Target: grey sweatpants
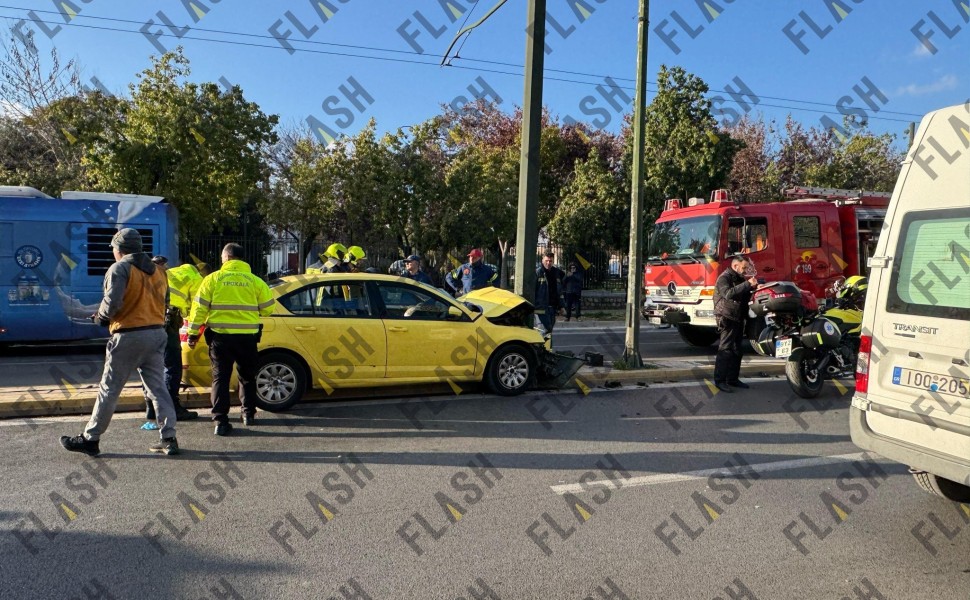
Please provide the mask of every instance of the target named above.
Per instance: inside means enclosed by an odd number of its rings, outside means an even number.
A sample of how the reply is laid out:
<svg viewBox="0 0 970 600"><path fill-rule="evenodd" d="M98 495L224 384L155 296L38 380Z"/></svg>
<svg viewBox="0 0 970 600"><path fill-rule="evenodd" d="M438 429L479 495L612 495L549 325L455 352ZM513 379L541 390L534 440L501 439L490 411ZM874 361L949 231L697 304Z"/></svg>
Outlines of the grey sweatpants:
<svg viewBox="0 0 970 600"><path fill-rule="evenodd" d="M115 411L118 399L133 370L137 369L148 397L153 402L162 439L175 437L176 416L173 402L166 388L164 376L164 353L168 337L163 328L115 333L107 343L105 364L97 399L84 433L85 439L97 441L107 428Z"/></svg>

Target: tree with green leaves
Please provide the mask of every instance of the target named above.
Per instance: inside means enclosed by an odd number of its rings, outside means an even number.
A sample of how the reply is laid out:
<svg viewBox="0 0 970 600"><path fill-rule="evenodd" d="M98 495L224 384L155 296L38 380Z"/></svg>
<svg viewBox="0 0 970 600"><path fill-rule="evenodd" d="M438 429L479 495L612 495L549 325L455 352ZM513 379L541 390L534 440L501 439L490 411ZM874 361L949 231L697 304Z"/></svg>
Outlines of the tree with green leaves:
<svg viewBox="0 0 970 600"><path fill-rule="evenodd" d="M563 198L555 215L548 227L550 238L567 247L582 250L603 247L617 249L628 245L629 229L629 199L624 193L623 186L600 155L598 150L594 149L586 160L577 161L573 177L563 190Z"/></svg>
<svg viewBox="0 0 970 600"><path fill-rule="evenodd" d="M271 153L271 161L274 171L270 191L260 202L259 209L265 215L267 223L280 234L288 235L298 242L301 258L306 257L318 236L331 232L336 228L339 210L337 194L341 175L342 161L307 131L291 130L284 132Z"/></svg>
<svg viewBox="0 0 970 600"><path fill-rule="evenodd" d="M138 82L129 86L131 101L123 107L121 118L105 132L103 142L86 147L84 162L89 176L98 188L112 191L165 196L179 209L182 234L187 237L205 234L235 219L246 196L269 177L263 157L267 146L275 142L277 117L264 114L258 105L246 100L238 86L228 91L211 82L198 84L189 81L189 62L180 49L152 59L152 66L138 75Z"/></svg>
<svg viewBox="0 0 970 600"><path fill-rule="evenodd" d="M652 218L659 214L664 198L686 198L694 195L705 197L714 189L727 186L733 159L742 144L720 129L711 111L711 101L706 98L709 88L703 80L679 67L668 68L662 65L657 78L658 91L646 110L645 185L647 193L647 214ZM632 155L632 136L627 136L627 165Z"/></svg>

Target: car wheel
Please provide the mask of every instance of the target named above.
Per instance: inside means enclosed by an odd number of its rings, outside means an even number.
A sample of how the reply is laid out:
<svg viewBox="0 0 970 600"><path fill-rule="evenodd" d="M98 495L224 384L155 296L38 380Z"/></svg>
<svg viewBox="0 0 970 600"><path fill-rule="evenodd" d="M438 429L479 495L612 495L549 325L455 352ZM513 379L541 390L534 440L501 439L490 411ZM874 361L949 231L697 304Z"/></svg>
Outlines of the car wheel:
<svg viewBox="0 0 970 600"><path fill-rule="evenodd" d="M257 394L255 403L260 409L272 412L279 412L286 411L302 398L306 388L306 372L302 364L292 356L281 353L268 353L260 356L257 365L255 379Z"/></svg>
<svg viewBox="0 0 970 600"><path fill-rule="evenodd" d="M916 471L912 473L919 486L926 492L933 495L945 498L952 501L963 503L970 502L970 487L923 471Z"/></svg>
<svg viewBox="0 0 970 600"><path fill-rule="evenodd" d="M535 366L535 361L529 349L516 345L502 347L491 357L486 374L486 384L495 394L506 396L512 396L520 394L528 388L534 378Z"/></svg>

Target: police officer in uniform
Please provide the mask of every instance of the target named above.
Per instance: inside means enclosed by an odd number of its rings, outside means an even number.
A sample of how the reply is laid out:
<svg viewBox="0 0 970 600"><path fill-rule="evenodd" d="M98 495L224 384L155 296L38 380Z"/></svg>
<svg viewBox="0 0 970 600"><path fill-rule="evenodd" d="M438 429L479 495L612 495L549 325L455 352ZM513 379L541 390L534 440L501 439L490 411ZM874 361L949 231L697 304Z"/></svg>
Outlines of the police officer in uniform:
<svg viewBox="0 0 970 600"><path fill-rule="evenodd" d="M482 261L483 255L482 250L476 248L471 250L468 256L469 261L446 275L446 284L459 296L466 294L474 290L492 286L499 276L493 268Z"/></svg>
<svg viewBox="0 0 970 600"><path fill-rule="evenodd" d="M718 349L716 356L714 377L717 388L722 391L731 393L734 387L748 389L749 385L739 380L741 361L741 344L743 337L745 319L751 294L758 284L757 278L752 275L745 277L746 270L753 269L749 259L742 256L736 256L731 261L731 265L718 278L715 285L714 302L714 310L720 333Z"/></svg>
<svg viewBox="0 0 970 600"><path fill-rule="evenodd" d="M405 270L401 277L408 278L418 282L425 283L433 286L431 278L421 269L421 257L417 254L408 256L404 261Z"/></svg>
<svg viewBox="0 0 970 600"><path fill-rule="evenodd" d="M228 416L230 407L229 386L233 365L237 365L240 401L242 406L242 423L247 426L255 425L255 376L260 328L259 317L272 315L275 301L269 288L263 280L252 274L250 266L242 260L243 247L232 242L224 247L221 258L223 263L221 269L205 277L200 286L189 318L188 343L190 348L194 348L198 342L200 326L206 325L205 333L212 369L211 403L216 435L225 436L233 431Z"/></svg>

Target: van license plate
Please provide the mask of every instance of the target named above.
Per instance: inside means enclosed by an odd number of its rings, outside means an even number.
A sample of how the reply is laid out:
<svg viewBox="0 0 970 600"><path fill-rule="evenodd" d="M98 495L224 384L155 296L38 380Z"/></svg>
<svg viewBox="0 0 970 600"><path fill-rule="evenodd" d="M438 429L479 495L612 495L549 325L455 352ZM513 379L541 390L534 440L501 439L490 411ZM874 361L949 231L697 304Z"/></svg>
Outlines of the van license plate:
<svg viewBox="0 0 970 600"><path fill-rule="evenodd" d="M775 348L775 356L778 358L788 358L792 353L792 338L783 338L776 340Z"/></svg>
<svg viewBox="0 0 970 600"><path fill-rule="evenodd" d="M892 381L896 385L965 398L970 398L970 380L962 378L899 367L894 367Z"/></svg>

